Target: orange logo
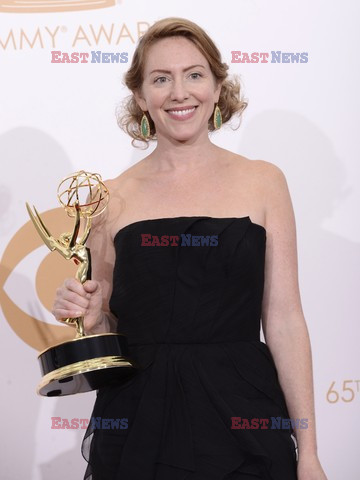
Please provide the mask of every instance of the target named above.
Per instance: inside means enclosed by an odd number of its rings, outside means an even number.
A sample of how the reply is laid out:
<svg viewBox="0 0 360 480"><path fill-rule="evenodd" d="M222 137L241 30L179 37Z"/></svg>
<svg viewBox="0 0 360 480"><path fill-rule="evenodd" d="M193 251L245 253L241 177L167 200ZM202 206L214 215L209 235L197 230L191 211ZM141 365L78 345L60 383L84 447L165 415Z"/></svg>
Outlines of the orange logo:
<svg viewBox="0 0 360 480"><path fill-rule="evenodd" d="M72 327L66 326L49 324L23 311L7 294L4 288L6 282L15 268L25 257L44 244L30 220L19 229L7 245L0 263L0 304L5 317L13 331L26 343L39 351L57 343L74 338L76 332ZM38 299L47 310L51 312L55 291L63 282L66 277L74 276L76 269L72 262L67 261L59 255L49 251L38 267L35 279L35 283ZM64 213L63 208L57 208L41 213L41 217L51 233L72 231L72 223ZM20 290L17 295L22 295Z"/></svg>
<svg viewBox="0 0 360 480"><path fill-rule="evenodd" d="M13 13L25 13L56 12L73 11L86 10L110 7L116 4L116 0L44 0L40 1L34 0L0 0L0 12Z"/></svg>

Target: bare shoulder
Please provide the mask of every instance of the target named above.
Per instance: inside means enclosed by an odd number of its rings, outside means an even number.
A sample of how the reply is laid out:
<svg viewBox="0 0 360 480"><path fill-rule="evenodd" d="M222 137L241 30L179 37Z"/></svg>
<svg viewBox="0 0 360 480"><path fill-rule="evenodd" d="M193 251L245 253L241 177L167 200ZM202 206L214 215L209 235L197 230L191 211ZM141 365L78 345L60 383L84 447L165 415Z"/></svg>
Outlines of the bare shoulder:
<svg viewBox="0 0 360 480"><path fill-rule="evenodd" d="M238 162L239 168L245 169L260 181L263 181L264 186L268 186L274 182L282 182L285 180L285 176L282 170L276 165L268 161L255 159L250 159L246 157L240 155L236 155L233 160Z"/></svg>
<svg viewBox="0 0 360 480"><path fill-rule="evenodd" d="M251 160L252 165L258 174L263 178L265 186L270 187L275 186L273 185L280 186L286 182L286 178L284 173L279 166L275 165L275 164L268 161L262 160Z"/></svg>
<svg viewBox="0 0 360 480"><path fill-rule="evenodd" d="M249 199L254 210L259 212L259 218L264 218L264 222L270 224L273 220L275 215L280 213L280 206L289 208L290 198L286 177L284 173L280 167L268 161L255 159L250 159L244 156L235 154L226 155L226 163L231 166L230 171L230 175L232 179L236 184L241 186L241 191L246 193L246 197Z"/></svg>
<svg viewBox="0 0 360 480"><path fill-rule="evenodd" d="M138 162L125 170L115 178L105 180L105 184L109 190L110 195L117 196L122 192L125 194L125 192L132 188L134 183L137 178L142 176L145 174L143 173L145 162L147 158L146 157Z"/></svg>
<svg viewBox="0 0 360 480"><path fill-rule="evenodd" d="M286 177L282 169L273 163L263 160L253 160L245 159L244 163L248 167L249 175L257 185L257 191L261 192L264 204L266 229L270 232L274 230L283 229L286 224L290 229L294 224L294 218L291 198Z"/></svg>
<svg viewBox="0 0 360 480"><path fill-rule="evenodd" d="M109 241L113 242L114 237L122 224L126 212L130 209L129 204L129 198L131 198L139 183L139 178L143 177L143 159L114 178L106 179L104 182L109 192L109 202L105 214L101 216L100 223L104 233L109 237Z"/></svg>
<svg viewBox="0 0 360 480"><path fill-rule="evenodd" d="M108 191L109 199L106 208L103 213L93 218L92 225L92 230L98 232L100 237L104 240L111 236L113 222L115 218L117 218L125 207L125 198L124 193L129 176L128 170L115 177L102 181ZM94 237L94 232L91 236ZM109 238L110 242L113 239Z"/></svg>
<svg viewBox="0 0 360 480"><path fill-rule="evenodd" d="M256 177L259 181L263 180L264 185L268 185L270 181L284 181L285 176L282 170L276 165L268 161L248 158L242 155L236 154L232 152L224 151L224 157L228 163L232 165L236 169L243 174L246 173L255 178Z"/></svg>
<svg viewBox="0 0 360 480"><path fill-rule="evenodd" d="M134 175L138 168L137 164L133 166L124 171L116 177L110 179L106 179L104 182L107 187L109 190L110 194L115 193L119 190L118 189L126 185L126 181L127 183Z"/></svg>

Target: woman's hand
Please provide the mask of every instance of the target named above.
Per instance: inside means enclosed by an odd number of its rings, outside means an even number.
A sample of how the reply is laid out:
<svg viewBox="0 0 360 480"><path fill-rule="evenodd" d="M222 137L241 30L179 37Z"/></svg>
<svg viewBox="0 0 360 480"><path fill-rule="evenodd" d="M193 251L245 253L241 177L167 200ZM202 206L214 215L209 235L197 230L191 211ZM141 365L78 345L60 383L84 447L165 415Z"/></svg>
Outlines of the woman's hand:
<svg viewBox="0 0 360 480"><path fill-rule="evenodd" d="M67 278L61 287L57 289L52 312L55 317L58 321L62 322L64 318L71 318L84 317L84 328L86 333L100 333L106 331L106 316L102 309L103 298L101 284L94 280L89 280L82 284L74 278Z"/></svg>
<svg viewBox="0 0 360 480"><path fill-rule="evenodd" d="M298 480L327 480L327 477L321 466L320 462L316 454L309 456L305 454L302 458L300 454L297 469L297 474Z"/></svg>

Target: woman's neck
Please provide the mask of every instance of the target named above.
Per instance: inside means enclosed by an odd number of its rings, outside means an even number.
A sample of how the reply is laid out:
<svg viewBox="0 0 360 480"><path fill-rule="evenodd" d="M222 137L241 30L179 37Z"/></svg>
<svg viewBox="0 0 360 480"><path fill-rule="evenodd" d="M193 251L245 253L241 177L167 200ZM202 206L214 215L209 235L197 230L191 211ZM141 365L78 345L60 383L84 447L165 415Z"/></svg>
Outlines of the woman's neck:
<svg viewBox="0 0 360 480"><path fill-rule="evenodd" d="M196 170L207 167L219 156L222 149L213 144L207 137L204 141L198 141L192 144L176 142L176 144L159 140L157 146L154 150L148 157L149 167L155 173L182 174L190 173Z"/></svg>

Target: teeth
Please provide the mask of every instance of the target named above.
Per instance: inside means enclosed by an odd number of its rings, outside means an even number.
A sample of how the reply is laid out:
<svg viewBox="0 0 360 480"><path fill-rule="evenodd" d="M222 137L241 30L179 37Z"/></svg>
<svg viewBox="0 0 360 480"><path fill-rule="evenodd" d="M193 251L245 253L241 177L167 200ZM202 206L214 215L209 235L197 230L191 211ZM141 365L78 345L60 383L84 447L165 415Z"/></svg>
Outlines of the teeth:
<svg viewBox="0 0 360 480"><path fill-rule="evenodd" d="M179 116L183 116L192 112L195 110L195 107L192 108L183 110L169 110L170 113Z"/></svg>

